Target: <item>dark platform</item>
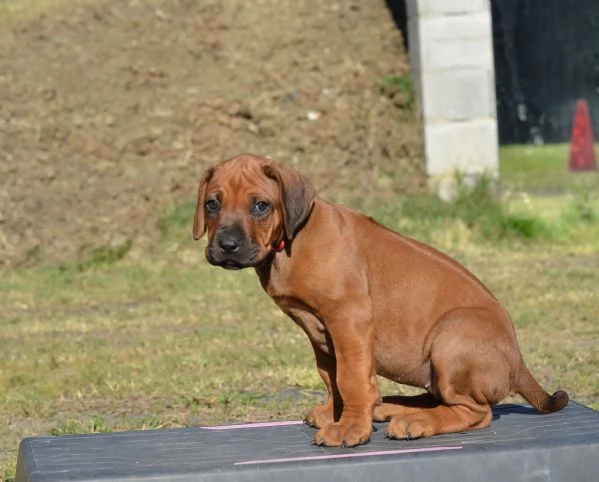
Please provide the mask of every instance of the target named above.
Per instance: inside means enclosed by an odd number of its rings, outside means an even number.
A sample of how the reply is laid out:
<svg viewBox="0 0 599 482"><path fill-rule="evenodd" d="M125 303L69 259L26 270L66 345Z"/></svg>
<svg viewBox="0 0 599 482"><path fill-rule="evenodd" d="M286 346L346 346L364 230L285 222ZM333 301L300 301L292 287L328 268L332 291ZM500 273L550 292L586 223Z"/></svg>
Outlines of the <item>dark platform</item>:
<svg viewBox="0 0 599 482"><path fill-rule="evenodd" d="M460 434L444 435L413 441L389 441L384 438L385 424L376 424L377 430L370 444L351 449L317 447L310 444L315 430L298 422L176 429L52 437L37 437L25 439L21 442L18 459L16 481L120 481L269 481L280 480L288 482L322 480L467 481L599 481L599 412L571 402L562 412L542 416L526 405L501 405L494 410L494 423L488 428Z"/></svg>

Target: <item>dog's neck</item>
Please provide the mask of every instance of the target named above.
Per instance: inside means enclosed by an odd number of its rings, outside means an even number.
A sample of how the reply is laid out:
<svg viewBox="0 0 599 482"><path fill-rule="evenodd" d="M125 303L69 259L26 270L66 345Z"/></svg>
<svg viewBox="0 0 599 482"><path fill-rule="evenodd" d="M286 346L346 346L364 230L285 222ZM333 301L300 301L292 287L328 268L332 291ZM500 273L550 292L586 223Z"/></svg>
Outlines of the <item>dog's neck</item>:
<svg viewBox="0 0 599 482"><path fill-rule="evenodd" d="M305 221L301 225L291 240L282 233L271 246L270 254L266 258L260 265L255 268L263 288L272 296L272 291L279 291L272 284L272 277L275 272L275 279L279 279L281 275L285 277L290 263L296 258L297 252L300 248L302 244L302 239L310 227L313 217L318 216L317 211L322 210L322 199L316 198L312 207Z"/></svg>

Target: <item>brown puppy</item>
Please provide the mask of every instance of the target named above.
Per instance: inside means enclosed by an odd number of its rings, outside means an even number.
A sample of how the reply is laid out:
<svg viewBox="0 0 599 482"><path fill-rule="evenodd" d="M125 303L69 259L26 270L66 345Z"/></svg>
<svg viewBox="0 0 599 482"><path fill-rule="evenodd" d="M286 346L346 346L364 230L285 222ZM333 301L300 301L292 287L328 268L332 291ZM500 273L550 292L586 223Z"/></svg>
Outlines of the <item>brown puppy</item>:
<svg viewBox="0 0 599 482"><path fill-rule="evenodd" d="M320 429L315 436L315 444L333 446L353 446L368 442L372 431L372 420L390 420L386 436L393 439L408 439L485 427L492 421L492 407L510 394L518 393L541 412L554 412L569 403L566 391L547 394L524 365L510 317L490 291L460 264L433 248L393 232L365 216L317 197L311 184L293 167L253 155L241 155L206 170L200 182L193 232L195 240L208 233L206 256L211 264L230 269L254 267L262 285L274 302L306 332L314 350L317 366L328 390L328 402L311 410L305 421ZM428 392L420 396L381 398L376 373L397 382L423 388Z"/></svg>

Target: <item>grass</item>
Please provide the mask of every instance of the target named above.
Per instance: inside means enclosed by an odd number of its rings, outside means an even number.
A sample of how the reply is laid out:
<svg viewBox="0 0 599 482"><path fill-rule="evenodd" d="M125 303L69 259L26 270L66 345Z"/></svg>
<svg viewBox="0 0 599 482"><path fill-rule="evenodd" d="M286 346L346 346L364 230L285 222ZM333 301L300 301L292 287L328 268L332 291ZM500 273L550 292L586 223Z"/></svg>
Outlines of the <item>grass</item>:
<svg viewBox="0 0 599 482"><path fill-rule="evenodd" d="M209 424L226 422L300 418L324 396L307 338L262 291L253 271L230 272L208 266L203 258L202 243L194 243L189 232L195 202L191 202L165 209L160 224L163 241L140 257L126 256L131 245L96 250L87 257L53 266L34 266L0 273L0 471L3 480L13 479L18 441L29 435L54 435ZM575 400L599 408L599 330L596 318L599 278L599 204L591 189L582 197L573 190L556 197L508 195L497 201L483 185L468 194L463 193L452 206L429 197L409 198L371 214L395 229L433 244L460 260L491 287L512 313L526 362L546 390L567 389ZM409 392L408 388L382 382L383 393ZM513 179L526 179L524 175L511 166Z"/></svg>
<svg viewBox="0 0 599 482"><path fill-rule="evenodd" d="M441 202L438 198L430 196L416 196L405 200L401 206L401 213L404 217L425 220L433 223L447 219L461 222L469 229L474 229L481 238L489 240L499 240L509 238L533 239L551 236L552 232L546 223L529 212L523 210L513 212L506 208L506 202L493 195L493 187L489 179L483 179L472 188L458 187L458 194L454 202L450 203Z"/></svg>
<svg viewBox="0 0 599 482"><path fill-rule="evenodd" d="M524 189L542 194L553 194L571 190L585 190L591 185L596 191L599 187L599 172L584 172L572 173L568 172L569 144L558 144L556 145L521 145L503 146L500 153L502 182L507 189L520 190Z"/></svg>
<svg viewBox="0 0 599 482"><path fill-rule="evenodd" d="M400 121L411 122L414 113L415 103L415 94L412 77L408 74L403 75L388 75L379 80L379 90L380 94L393 100L395 104L402 107L401 112L402 112Z"/></svg>

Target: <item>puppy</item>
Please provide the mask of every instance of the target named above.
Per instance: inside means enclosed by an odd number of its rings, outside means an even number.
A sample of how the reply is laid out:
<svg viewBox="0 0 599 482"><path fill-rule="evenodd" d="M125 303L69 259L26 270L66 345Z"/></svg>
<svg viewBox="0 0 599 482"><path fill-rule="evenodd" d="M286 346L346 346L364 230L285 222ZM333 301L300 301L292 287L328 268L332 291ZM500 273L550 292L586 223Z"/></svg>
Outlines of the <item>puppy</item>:
<svg viewBox="0 0 599 482"><path fill-rule="evenodd" d="M373 421L389 421L386 436L391 439L411 439L486 427L492 422L492 407L510 394L520 394L541 413L558 411L568 404L568 394L560 390L549 396L524 365L510 316L490 291L459 263L431 247L390 230L366 216L319 198L310 182L291 166L247 153L222 162L208 169L201 178L193 229L195 240L207 233L206 257L209 263L228 269L254 268L263 287L281 309L306 332L315 353L316 365L328 391L327 402L308 412L305 421L318 429L314 443L329 446L356 446L370 440ZM397 382L423 388L427 393L413 397L393 397L381 399L376 374Z"/></svg>

